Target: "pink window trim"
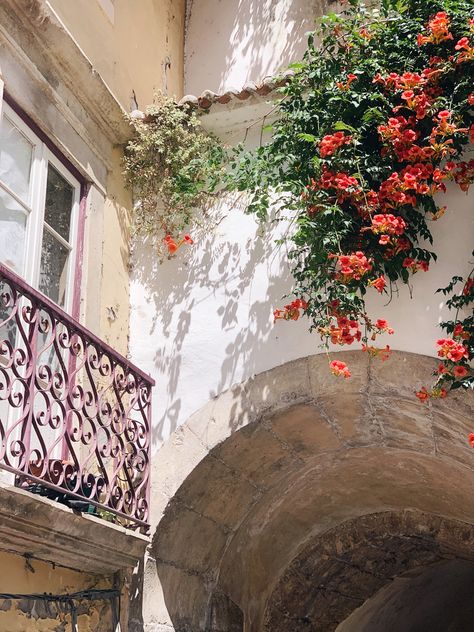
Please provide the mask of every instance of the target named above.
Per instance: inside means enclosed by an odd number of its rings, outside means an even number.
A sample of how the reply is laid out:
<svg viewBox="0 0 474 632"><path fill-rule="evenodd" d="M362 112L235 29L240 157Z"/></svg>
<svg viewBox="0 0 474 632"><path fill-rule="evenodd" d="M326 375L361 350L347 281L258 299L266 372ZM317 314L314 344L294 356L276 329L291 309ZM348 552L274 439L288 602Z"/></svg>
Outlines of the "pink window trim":
<svg viewBox="0 0 474 632"><path fill-rule="evenodd" d="M90 188L90 183L76 167L69 161L36 123L31 118L11 97L5 89L3 96L4 100L33 132L47 147L51 152L80 183L80 197L76 249L75 264L73 286L73 295L71 315L75 320L79 321L80 313L84 245L87 198Z"/></svg>

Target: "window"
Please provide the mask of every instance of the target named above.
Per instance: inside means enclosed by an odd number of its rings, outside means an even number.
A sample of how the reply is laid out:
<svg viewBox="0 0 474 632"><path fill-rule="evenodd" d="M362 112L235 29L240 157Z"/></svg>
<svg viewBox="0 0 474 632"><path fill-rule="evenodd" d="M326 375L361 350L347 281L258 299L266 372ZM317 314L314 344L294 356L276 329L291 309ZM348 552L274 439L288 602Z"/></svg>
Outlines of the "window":
<svg viewBox="0 0 474 632"><path fill-rule="evenodd" d="M71 311L76 257L77 226L79 213L80 184L49 149L7 104L3 103L0 125L0 261L24 278L33 287L39 290L67 311Z"/></svg>

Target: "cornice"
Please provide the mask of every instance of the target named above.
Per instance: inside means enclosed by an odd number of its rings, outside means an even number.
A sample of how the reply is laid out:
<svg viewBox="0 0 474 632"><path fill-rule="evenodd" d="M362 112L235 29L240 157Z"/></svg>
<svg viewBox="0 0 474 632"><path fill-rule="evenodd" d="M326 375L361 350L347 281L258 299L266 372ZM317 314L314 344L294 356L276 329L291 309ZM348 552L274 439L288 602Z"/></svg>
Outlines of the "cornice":
<svg viewBox="0 0 474 632"><path fill-rule="evenodd" d="M96 140L87 128L88 118L94 123L112 144L123 144L130 136L131 129L124 117L125 112L106 83L52 8L46 0L3 0L0 4L0 37L2 42L28 71L36 81L43 81L44 89L54 95L54 101L74 124L77 130L88 143L96 144Z"/></svg>

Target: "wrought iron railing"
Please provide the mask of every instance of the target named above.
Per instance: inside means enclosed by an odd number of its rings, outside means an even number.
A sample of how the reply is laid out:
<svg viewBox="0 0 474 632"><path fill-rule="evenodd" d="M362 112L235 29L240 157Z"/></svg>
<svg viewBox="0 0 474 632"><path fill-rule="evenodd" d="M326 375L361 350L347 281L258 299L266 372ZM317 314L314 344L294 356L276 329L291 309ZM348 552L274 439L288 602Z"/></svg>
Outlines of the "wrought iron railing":
<svg viewBox="0 0 474 632"><path fill-rule="evenodd" d="M149 503L151 391L153 380L0 263L0 469L10 472L14 484L65 503L80 510L146 532L148 525Z"/></svg>

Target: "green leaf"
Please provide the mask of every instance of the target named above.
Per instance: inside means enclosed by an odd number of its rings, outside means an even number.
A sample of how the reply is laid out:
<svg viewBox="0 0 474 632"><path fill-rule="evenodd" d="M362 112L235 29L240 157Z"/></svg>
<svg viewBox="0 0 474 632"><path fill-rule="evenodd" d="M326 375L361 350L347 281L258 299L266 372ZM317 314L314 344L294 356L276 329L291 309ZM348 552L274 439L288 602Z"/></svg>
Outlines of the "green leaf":
<svg viewBox="0 0 474 632"><path fill-rule="evenodd" d="M318 139L313 135L305 133L300 133L296 136L301 140L306 141L312 143L316 143Z"/></svg>
<svg viewBox="0 0 474 632"><path fill-rule="evenodd" d="M355 128L347 124L342 121L338 121L331 127L336 131L349 131L356 134L357 130Z"/></svg>
<svg viewBox="0 0 474 632"><path fill-rule="evenodd" d="M299 70L304 68L305 66L306 65L302 62L293 62L287 67L290 69L295 70Z"/></svg>
<svg viewBox="0 0 474 632"><path fill-rule="evenodd" d="M380 109L373 107L375 108L370 108L366 111L362 117L363 122L384 122L386 117Z"/></svg>

